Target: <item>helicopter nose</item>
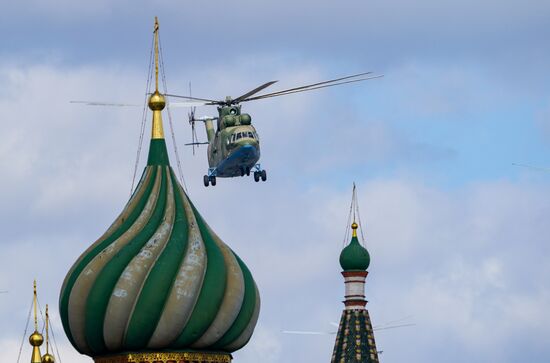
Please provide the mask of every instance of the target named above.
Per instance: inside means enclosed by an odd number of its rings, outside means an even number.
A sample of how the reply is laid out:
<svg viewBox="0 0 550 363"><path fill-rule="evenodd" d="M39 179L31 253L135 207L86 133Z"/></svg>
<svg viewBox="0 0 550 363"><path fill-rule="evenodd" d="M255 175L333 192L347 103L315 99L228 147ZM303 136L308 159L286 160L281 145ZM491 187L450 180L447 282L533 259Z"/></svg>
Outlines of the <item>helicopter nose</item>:
<svg viewBox="0 0 550 363"><path fill-rule="evenodd" d="M258 150L256 146L252 144L246 144L242 145L239 149L239 153L246 159L251 159L256 157L258 153Z"/></svg>

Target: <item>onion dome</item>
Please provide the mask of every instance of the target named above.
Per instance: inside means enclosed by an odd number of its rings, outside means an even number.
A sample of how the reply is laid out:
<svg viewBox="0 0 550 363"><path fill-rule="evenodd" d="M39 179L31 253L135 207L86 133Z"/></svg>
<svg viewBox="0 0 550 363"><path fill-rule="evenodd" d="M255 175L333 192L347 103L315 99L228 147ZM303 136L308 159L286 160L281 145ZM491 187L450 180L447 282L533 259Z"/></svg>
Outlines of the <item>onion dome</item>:
<svg viewBox="0 0 550 363"><path fill-rule="evenodd" d="M367 270L370 264L370 256L366 248L365 248L359 243L357 235L357 231L358 225L354 222L351 227L352 227L352 238L350 243L342 251L339 258L340 264L343 270L346 271L363 270L361 271Z"/></svg>
<svg viewBox="0 0 550 363"><path fill-rule="evenodd" d="M259 315L260 301L258 289L248 268L236 254L217 236L197 210L178 181L169 163L162 126L161 112L165 105L164 97L159 94L158 90L150 97L149 107L153 112L152 136L147 164L140 181L129 201L119 216L103 235L84 252L71 268L64 281L60 296L60 313L64 329L70 341L79 352L101 360L103 356L152 352L165 354L206 352L226 355L244 346L251 337Z"/></svg>
<svg viewBox="0 0 550 363"><path fill-rule="evenodd" d="M215 234L194 206L179 183L168 161L165 139L153 138L150 145L148 164L136 189L123 211L103 236L83 253L65 278L60 297L60 308L64 329L71 342L79 352L93 356L125 351L160 350L184 350L188 349L234 351L245 345L250 338L258 318L260 303L257 287L249 270L236 254Z"/></svg>

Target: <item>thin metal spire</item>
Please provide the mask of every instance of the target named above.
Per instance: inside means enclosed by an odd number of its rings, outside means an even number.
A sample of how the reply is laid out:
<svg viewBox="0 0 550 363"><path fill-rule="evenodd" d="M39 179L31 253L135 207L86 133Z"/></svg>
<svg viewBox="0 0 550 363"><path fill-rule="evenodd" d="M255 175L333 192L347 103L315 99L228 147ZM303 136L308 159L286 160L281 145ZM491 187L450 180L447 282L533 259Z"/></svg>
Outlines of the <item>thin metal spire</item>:
<svg viewBox="0 0 550 363"><path fill-rule="evenodd" d="M159 26L158 17L155 17L154 36L154 43L155 65L155 92L158 93L159 89L159 36L158 38Z"/></svg>
<svg viewBox="0 0 550 363"><path fill-rule="evenodd" d="M34 322L35 332L39 331L38 330L37 310L37 285L36 280L34 280L33 287L33 300L34 318Z"/></svg>
<svg viewBox="0 0 550 363"><path fill-rule="evenodd" d="M45 320L46 330L46 354L49 354L49 317L48 304L46 304L46 310L45 314L46 318Z"/></svg>

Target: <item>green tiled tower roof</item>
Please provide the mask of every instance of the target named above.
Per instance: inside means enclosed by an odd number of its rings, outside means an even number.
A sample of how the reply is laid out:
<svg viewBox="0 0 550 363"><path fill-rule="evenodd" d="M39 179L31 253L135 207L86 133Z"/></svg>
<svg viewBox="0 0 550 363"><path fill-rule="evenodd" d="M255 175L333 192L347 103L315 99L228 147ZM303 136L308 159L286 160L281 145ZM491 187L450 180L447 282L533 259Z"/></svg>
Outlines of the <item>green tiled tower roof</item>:
<svg viewBox="0 0 550 363"><path fill-rule="evenodd" d="M153 113L153 129L147 165L136 189L120 215L104 234L83 253L67 274L60 295L60 312L64 330L76 350L101 362L108 356L116 356L118 360L106 360L110 362L128 361L124 355L148 354L151 361L166 362L192 356L194 362L230 362L230 353L243 347L250 339L258 318L260 306L259 292L250 271L240 258L217 236L200 214L179 183L169 163L162 126L161 112L165 105L164 97L158 92L158 73L157 69L157 91L150 96L149 106ZM155 357L169 357L164 360ZM158 65L158 47L156 51Z"/></svg>
<svg viewBox="0 0 550 363"><path fill-rule="evenodd" d="M345 308L342 314L335 342L331 363L379 363L378 356L369 314L365 307L367 303L364 291L365 280L368 274L366 270L370 263L370 257L368 251L360 245L357 236L358 225L353 221L352 228L352 239L349 245L344 248L340 256L340 263L343 270L342 274L345 280Z"/></svg>
<svg viewBox="0 0 550 363"><path fill-rule="evenodd" d="M375 344L373 332L368 311L365 309L355 309L353 310L344 310L342 314L336 339L332 360L333 363L363 363L378 362L378 356Z"/></svg>

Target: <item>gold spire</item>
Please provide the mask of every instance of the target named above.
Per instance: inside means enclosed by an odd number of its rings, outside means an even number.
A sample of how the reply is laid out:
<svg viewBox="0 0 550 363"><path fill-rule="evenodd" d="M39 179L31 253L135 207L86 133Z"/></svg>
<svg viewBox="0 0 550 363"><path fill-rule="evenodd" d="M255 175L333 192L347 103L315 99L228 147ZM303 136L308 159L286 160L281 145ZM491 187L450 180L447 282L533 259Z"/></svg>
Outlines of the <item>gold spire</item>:
<svg viewBox="0 0 550 363"><path fill-rule="evenodd" d="M354 221L351 226L352 230L352 237L357 237L357 232L358 224Z"/></svg>
<svg viewBox="0 0 550 363"><path fill-rule="evenodd" d="M53 363L55 362L54 357L50 354L49 353L49 309L47 303L46 305L46 309L45 316L46 314L45 320L46 328L45 326L46 332L46 353L42 358L41 363Z"/></svg>
<svg viewBox="0 0 550 363"><path fill-rule="evenodd" d="M352 200L352 201L350 213L353 212L353 222L351 226L352 230L352 237L357 237L357 231L358 225L356 222L356 210L358 209L357 200L356 184L353 181ZM350 216L351 218L351 213Z"/></svg>
<svg viewBox="0 0 550 363"><path fill-rule="evenodd" d="M35 331L39 330L38 329L37 312L37 285L36 280L34 280L33 285L33 300L34 318L34 323Z"/></svg>
<svg viewBox="0 0 550 363"><path fill-rule="evenodd" d="M165 99L163 95L159 93L159 38L158 34L159 28L158 18L155 16L154 37L154 45L155 67L155 92L150 96L148 106L153 111L152 134L152 139L164 139L164 135L163 128L161 111L165 108L166 103Z"/></svg>
<svg viewBox="0 0 550 363"><path fill-rule="evenodd" d="M34 292L33 297L34 319L34 325L35 329L33 333L30 335L29 340L30 344L33 346L33 350L31 358L31 363L42 363L40 351L39 347L43 344L43 337L38 331L37 308L37 295L36 280L34 281L33 292Z"/></svg>
<svg viewBox="0 0 550 363"><path fill-rule="evenodd" d="M158 86L159 82L158 78L159 72L159 55L158 36L159 26L158 17L155 17L154 34L154 41L155 69L155 92L159 93L158 92Z"/></svg>

